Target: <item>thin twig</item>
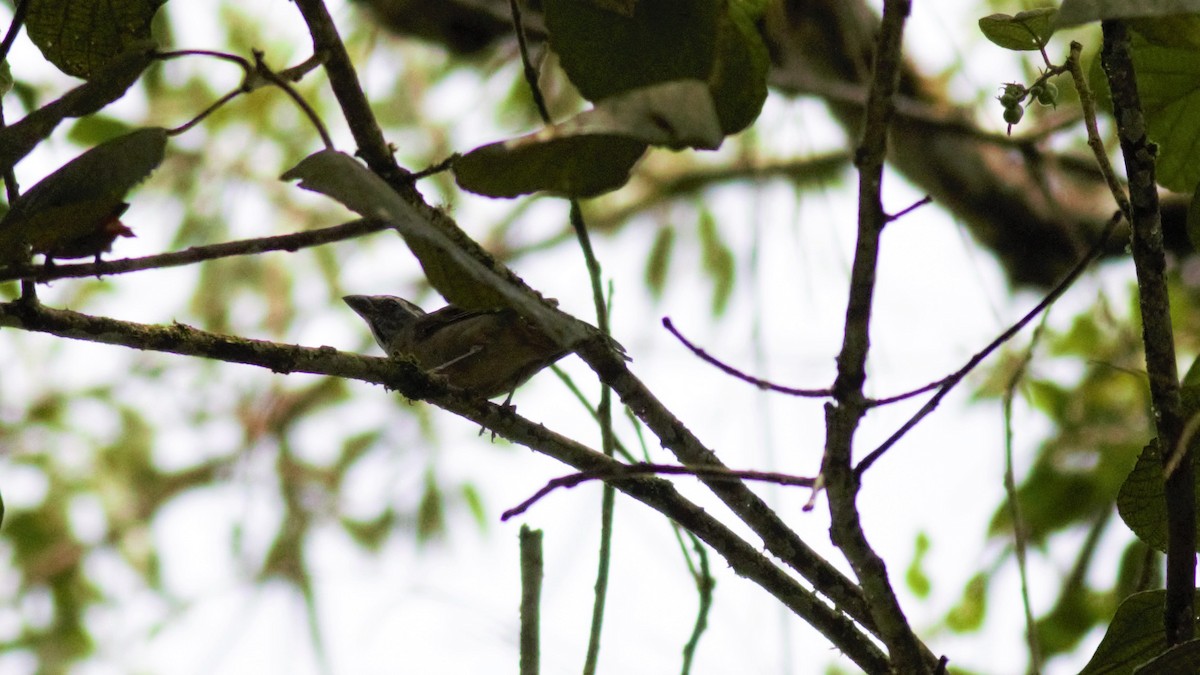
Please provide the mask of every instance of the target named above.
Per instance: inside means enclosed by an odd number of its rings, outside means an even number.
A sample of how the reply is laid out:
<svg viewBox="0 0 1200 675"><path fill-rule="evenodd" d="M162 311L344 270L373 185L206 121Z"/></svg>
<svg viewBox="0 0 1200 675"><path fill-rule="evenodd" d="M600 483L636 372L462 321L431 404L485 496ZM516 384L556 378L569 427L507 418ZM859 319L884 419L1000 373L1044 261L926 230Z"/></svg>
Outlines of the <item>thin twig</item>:
<svg viewBox="0 0 1200 675"><path fill-rule="evenodd" d="M525 512L538 501L556 489L565 488L572 488L589 481L598 480L609 481L618 480L633 475L682 475L719 481L724 480L732 481L749 480L793 487L812 487L815 479L776 472L703 467L690 467L639 462L633 464L621 465L621 469L615 473L581 472L553 479L529 498L502 514L501 519L507 520Z"/></svg>
<svg viewBox="0 0 1200 675"><path fill-rule="evenodd" d="M662 325L686 347L698 357L729 375L749 383L762 390L772 391L799 397L828 397L832 395L832 390L828 388L822 389L799 389L775 384L763 379L750 375L723 362L710 354L690 341L679 332L668 317L663 317Z"/></svg>
<svg viewBox="0 0 1200 675"><path fill-rule="evenodd" d="M544 536L541 530L534 530L523 524L519 531L521 570L521 582L519 671L520 675L540 675L540 601L544 569L542 541Z"/></svg>
<svg viewBox="0 0 1200 675"><path fill-rule="evenodd" d="M255 60L255 72L261 77L270 82L286 93L291 100L300 108L319 134L326 149L331 150L335 148L333 141L327 129L317 113L312 107L295 89L290 82L269 68L264 61L264 52L255 49L253 53Z"/></svg>
<svg viewBox="0 0 1200 675"><path fill-rule="evenodd" d="M694 536L689 533L698 562L697 568L691 572L696 586L699 599L696 617L691 634L683 649L683 662L680 675L689 675L697 646L701 637L707 626L707 618L711 609L715 584L715 580L710 571L708 561L708 557L703 544Z"/></svg>
<svg viewBox="0 0 1200 675"><path fill-rule="evenodd" d="M1021 587L1021 595L1026 624L1026 638L1029 649L1030 664L1029 669L1030 675L1039 675L1042 667L1041 651L1030 596L1026 554L1028 534L1019 499L1015 476L1013 445L1013 403L1016 390L1024 376L1033 357L1034 350L1042 335L1049 312L1042 314L1042 322L1035 328L1029 344L1006 386L1003 397L1004 438L1005 456L1004 486L1013 523L1013 541Z"/></svg>
<svg viewBox="0 0 1200 675"><path fill-rule="evenodd" d="M904 217L915 210L933 202L931 195L927 195L905 208L894 214L889 214L886 218L888 222L895 221Z"/></svg>
<svg viewBox="0 0 1200 675"><path fill-rule="evenodd" d="M1087 134L1087 143L1092 151L1098 167L1111 193L1127 222L1133 223L1132 211L1128 197L1109 160L1107 152L1099 133L1096 117L1095 99L1091 91L1081 64L1082 45L1073 40L1070 45L1070 53L1067 64L1079 97Z"/></svg>
<svg viewBox="0 0 1200 675"><path fill-rule="evenodd" d="M601 534L598 555L597 577L594 586L594 600L588 647L583 668L584 675L594 675L598 663L601 631L603 623L611 558L612 530L615 492L612 486L606 483L603 490L601 508ZM579 203L573 197L570 201L570 220L583 254L592 290L598 328L605 337L610 335L607 306L602 289L601 268L592 248ZM542 122L548 126L553 122L538 82L537 72L532 63L524 33L518 0L510 0L509 4L523 67L523 74ZM596 411L602 439L602 449L606 456L613 457L615 444L612 428L611 391L602 383L601 399Z"/></svg>
<svg viewBox="0 0 1200 675"><path fill-rule="evenodd" d="M28 8L33 0L16 0L13 17L9 27L0 45L0 62L6 60L14 42L24 24L28 12Z"/></svg>
<svg viewBox="0 0 1200 675"><path fill-rule="evenodd" d="M296 5L305 21L313 40L314 53L319 57L328 75L331 87L357 145L359 154L369 167L395 188L402 186L407 172L396 163L358 78L356 71L334 22L322 0L296 0Z"/></svg>
<svg viewBox="0 0 1200 675"><path fill-rule="evenodd" d="M1055 302L1104 251L1108 239L1123 217L1118 210L1110 219L1100 237L1088 252L1055 287L1046 297L1020 319L967 361L963 367L946 377L915 391L919 392L937 389L937 393L916 413L886 440L858 463L854 471L859 477L902 437L926 416L935 410L943 398L977 366L992 353L1010 339ZM876 400L876 405L910 396L915 392L911 392L891 399Z"/></svg>
<svg viewBox="0 0 1200 675"><path fill-rule="evenodd" d="M114 275L146 270L187 265L214 259L276 251L294 252L301 249L353 238L392 228L388 221L373 219L360 219L335 226L302 232L193 247L180 251L135 258L87 263L57 264L53 266L26 264L0 268L0 282L18 280L43 283L59 279Z"/></svg>

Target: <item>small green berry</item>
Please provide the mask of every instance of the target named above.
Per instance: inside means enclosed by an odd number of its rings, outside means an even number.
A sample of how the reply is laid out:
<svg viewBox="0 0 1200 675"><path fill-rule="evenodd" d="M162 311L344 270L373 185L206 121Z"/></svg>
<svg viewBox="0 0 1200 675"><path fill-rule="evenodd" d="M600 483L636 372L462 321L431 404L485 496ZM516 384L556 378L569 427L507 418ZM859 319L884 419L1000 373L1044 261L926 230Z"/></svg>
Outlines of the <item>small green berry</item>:
<svg viewBox="0 0 1200 675"><path fill-rule="evenodd" d="M1052 83L1047 81L1040 87L1035 95L1038 103L1044 106L1057 106L1058 88Z"/></svg>
<svg viewBox="0 0 1200 675"><path fill-rule="evenodd" d="M1014 125L1020 122L1024 113L1024 109L1017 105L1006 107L1003 114L1004 120L1010 125Z"/></svg>
<svg viewBox="0 0 1200 675"><path fill-rule="evenodd" d="M1027 92L1024 86L1018 83L1005 83L1003 92L997 99L1007 108L1017 104L1026 96Z"/></svg>

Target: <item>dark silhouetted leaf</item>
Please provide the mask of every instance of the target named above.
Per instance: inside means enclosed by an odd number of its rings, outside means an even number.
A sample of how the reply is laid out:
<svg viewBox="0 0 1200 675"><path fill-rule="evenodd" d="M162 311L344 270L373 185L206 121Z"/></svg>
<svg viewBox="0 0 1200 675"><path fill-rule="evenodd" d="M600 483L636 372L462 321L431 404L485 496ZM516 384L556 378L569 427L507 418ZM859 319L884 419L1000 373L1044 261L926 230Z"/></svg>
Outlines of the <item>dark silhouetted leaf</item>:
<svg viewBox="0 0 1200 675"><path fill-rule="evenodd" d="M565 71L584 97L594 102L650 85L680 80L703 80L712 92L721 131L726 135L743 129L756 119L765 98L769 55L755 24L765 5L755 0L689 0L669 3L645 2L630 4L633 14L575 0L546 0L544 10L550 41Z"/></svg>
<svg viewBox="0 0 1200 675"><path fill-rule="evenodd" d="M571 81L585 98L594 102L631 90L663 82L685 79L707 80L715 60L717 24L724 3L714 0L684 0L676 2L638 2L633 17L575 0L545 0L543 8L551 43Z"/></svg>
<svg viewBox="0 0 1200 675"><path fill-rule="evenodd" d="M1134 670L1134 675L1160 675L1166 673L1195 673L1200 672L1200 640L1194 639L1174 646Z"/></svg>
<svg viewBox="0 0 1200 675"><path fill-rule="evenodd" d="M1141 17L1161 17L1200 12L1200 0L1139 0L1135 2L1115 2L1108 0L1064 0L1059 11L1056 21L1056 27L1069 27L1109 19L1129 19Z"/></svg>
<svg viewBox="0 0 1200 675"><path fill-rule="evenodd" d="M629 172L647 148L645 143L620 136L604 135L585 135L539 140L537 135L479 147L454 161L455 178L459 185L469 191L494 197L513 197L538 191L577 197L592 197L617 189L629 180Z"/></svg>
<svg viewBox="0 0 1200 675"><path fill-rule="evenodd" d="M624 93L601 101L595 107L561 123L526 136L480 147L458 158L454 164L456 180L464 189L494 197L512 197L537 191L543 191L575 197L590 197L618 188L628 180L630 170L649 144L678 148L690 146L714 149L722 142L723 137L708 87L697 79L663 83Z"/></svg>
<svg viewBox="0 0 1200 675"><path fill-rule="evenodd" d="M770 67L770 56L756 25L756 21L762 9L761 5L743 0L730 0L727 13L718 20L717 57L708 80L721 129L726 135L733 134L747 127L757 119L767 96L767 74Z"/></svg>
<svg viewBox="0 0 1200 675"><path fill-rule="evenodd" d="M1150 43L1159 46L1192 49L1200 49L1200 15L1194 14L1183 14L1164 17L1130 19L1128 23L1130 28L1138 33Z"/></svg>
<svg viewBox="0 0 1200 675"><path fill-rule="evenodd" d="M1156 590L1131 595L1120 604L1106 633L1091 659L1081 671L1079 675L1102 675L1132 673L1138 667L1165 651L1167 647L1162 617L1166 591ZM1178 672L1174 671L1154 671L1159 672Z"/></svg>
<svg viewBox="0 0 1200 675"><path fill-rule="evenodd" d="M146 128L119 137L88 150L41 181L18 199L0 223L0 261L13 262L25 259L28 250L52 254L57 250L66 258L98 254L101 250L90 250L87 246L106 248L116 236L131 235L117 219L122 211L125 195L152 172L163 160L167 137L166 130L159 128Z"/></svg>
<svg viewBox="0 0 1200 675"><path fill-rule="evenodd" d="M65 73L87 79L100 70L115 56L123 52L135 43L150 39L150 24L155 12L166 0L109 0L102 2L91 0L31 0L25 26L30 38L48 60Z"/></svg>
<svg viewBox="0 0 1200 675"><path fill-rule="evenodd" d="M77 87L53 102L29 114L17 123L0 130L0 169L10 167L24 157L45 138L67 117L82 117L96 112L124 95L153 59L153 43L138 43L110 62L86 84Z"/></svg>

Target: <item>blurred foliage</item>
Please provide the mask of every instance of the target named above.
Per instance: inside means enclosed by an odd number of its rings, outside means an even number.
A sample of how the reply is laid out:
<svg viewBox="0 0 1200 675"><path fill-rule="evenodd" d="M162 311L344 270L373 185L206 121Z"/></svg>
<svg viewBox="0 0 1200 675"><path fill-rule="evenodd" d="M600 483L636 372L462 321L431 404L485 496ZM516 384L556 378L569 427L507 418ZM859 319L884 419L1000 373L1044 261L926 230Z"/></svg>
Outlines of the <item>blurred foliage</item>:
<svg viewBox="0 0 1200 675"><path fill-rule="evenodd" d="M1050 422L1052 433L1043 441L1016 492L1024 520L1022 537L1041 554L1074 551L1074 561L1061 577L1052 608L1037 618L1036 628L1043 657L1071 652L1090 631L1111 621L1118 607L1131 593L1162 587L1162 557L1133 535L1115 513L1118 496L1153 433L1134 287L1130 287L1121 307L1114 307L1108 295L1100 294L1090 310L1077 314L1066 331L1047 333L1020 388L1028 404ZM1200 351L1200 284L1189 262L1170 271L1172 309L1178 353L1185 362ZM982 624L962 620L979 601L979 590L1012 554L1012 510L1004 502L995 510L990 529L994 539L1005 544L1002 555L968 585L962 601L946 618L947 626L955 630L977 630ZM984 399L998 398L1022 360L1018 353L1008 352L979 386L976 394ZM1119 566L1098 547L1102 536L1123 541ZM1087 533L1081 543L1078 536L1081 530ZM1161 477L1157 463L1151 471Z"/></svg>

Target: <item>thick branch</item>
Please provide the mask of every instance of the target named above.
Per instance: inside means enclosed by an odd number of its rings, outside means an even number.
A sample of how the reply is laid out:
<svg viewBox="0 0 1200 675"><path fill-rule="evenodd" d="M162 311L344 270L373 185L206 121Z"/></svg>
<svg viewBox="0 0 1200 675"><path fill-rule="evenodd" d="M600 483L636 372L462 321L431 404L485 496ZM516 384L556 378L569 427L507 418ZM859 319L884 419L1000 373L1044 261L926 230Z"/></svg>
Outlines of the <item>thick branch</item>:
<svg viewBox="0 0 1200 675"><path fill-rule="evenodd" d="M816 591L829 598L837 607L876 634L880 634L868 609L862 593L857 586L811 548L793 531L753 492L744 484L713 475L699 477L712 492L761 538L765 548L812 583ZM622 402L658 437L664 448L669 449L684 465L728 470L723 463L628 370L626 363L599 341L578 345L576 352L620 397ZM922 653L931 663L936 659L922 644Z"/></svg>
<svg viewBox="0 0 1200 675"><path fill-rule="evenodd" d="M847 557L866 595L869 610L888 649L895 673L930 673L935 665L927 660L921 644L908 623L888 579L886 565L869 544L862 529L856 504L859 482L851 464L854 435L868 405L863 393L866 360L869 352L870 319L876 275L880 235L888 219L880 198L888 129L894 110L892 99L898 85L903 27L910 10L910 0L886 0L874 67L874 77L867 103L862 141L854 157L860 173L858 238L851 273L850 290L846 313L843 345L837 360L838 374L833 387L834 402L826 405L827 437L822 472L826 482L831 516L831 539Z"/></svg>
<svg viewBox="0 0 1200 675"><path fill-rule="evenodd" d="M625 465L493 403L460 395L405 361L343 353L330 347L310 348L213 334L181 324L153 326L91 316L17 301L0 304L0 325L100 343L207 358L262 367L278 373L299 372L348 378L395 388L407 397L425 400L494 431L498 435L570 465L580 471L623 477L609 481L615 488L667 516L698 536L724 557L736 573L755 582L823 634L861 668L870 673L888 673L887 659L844 613L831 608L770 561L762 553L700 507L683 498L667 480L622 472Z"/></svg>
<svg viewBox="0 0 1200 675"><path fill-rule="evenodd" d="M1196 560L1196 528L1194 468L1187 447L1180 447L1183 420L1165 269L1165 258L1155 174L1155 148L1146 137L1146 124L1140 102L1127 29L1122 21L1102 22L1104 39L1101 57L1112 94L1114 112L1128 179L1133 222L1132 249L1137 275L1145 352L1156 429L1165 466L1174 459L1178 468L1165 477L1168 537L1165 621L1168 644L1178 644L1191 639L1194 633L1193 613Z"/></svg>

